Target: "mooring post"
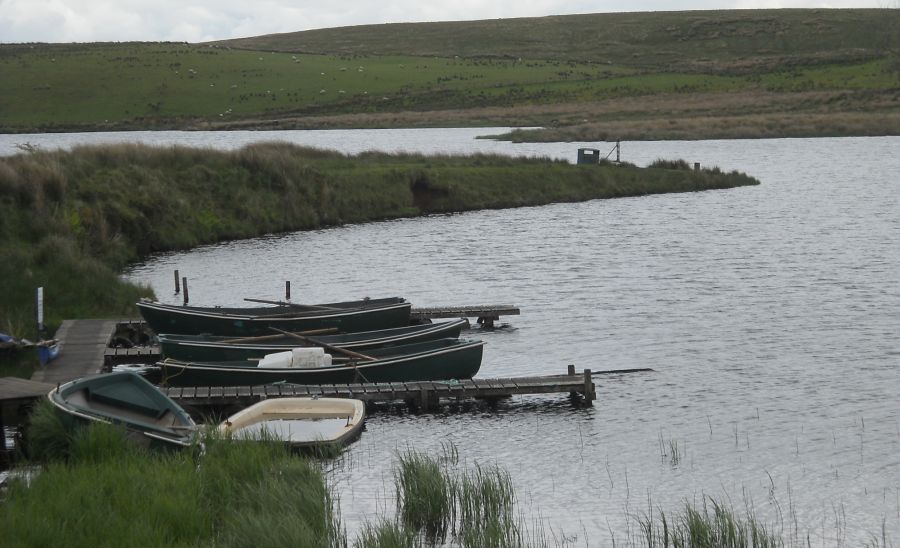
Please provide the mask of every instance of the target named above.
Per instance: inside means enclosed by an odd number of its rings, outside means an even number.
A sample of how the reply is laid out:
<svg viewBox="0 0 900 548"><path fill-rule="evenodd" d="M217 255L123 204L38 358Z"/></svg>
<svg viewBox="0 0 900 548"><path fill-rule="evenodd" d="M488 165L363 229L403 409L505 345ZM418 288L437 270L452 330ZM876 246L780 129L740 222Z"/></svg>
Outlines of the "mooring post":
<svg viewBox="0 0 900 548"><path fill-rule="evenodd" d="M181 293L180 292L180 287L179 270L175 269L177 270L174 270L174 274L175 294Z"/></svg>
<svg viewBox="0 0 900 548"><path fill-rule="evenodd" d="M286 301L290 301L291 297L291 292L290 281L286 281L285 284L285 299Z"/></svg>
<svg viewBox="0 0 900 548"><path fill-rule="evenodd" d="M567 372L568 376L575 376L576 372L575 371L575 365L573 364L568 364L567 368ZM578 393L573 391L568 393L573 402L576 401Z"/></svg>
<svg viewBox="0 0 900 548"><path fill-rule="evenodd" d="M424 386L420 388L419 403L419 407L422 412L426 412L430 411L429 403L430 405L429 396L429 390Z"/></svg>
<svg viewBox="0 0 900 548"><path fill-rule="evenodd" d="M593 383L590 369L584 369L584 398L586 403L592 405L593 401L595 398L594 387Z"/></svg>
<svg viewBox="0 0 900 548"><path fill-rule="evenodd" d="M189 294L188 289L187 278L186 277L182 277L183 295L183 305L187 305L189 301Z"/></svg>

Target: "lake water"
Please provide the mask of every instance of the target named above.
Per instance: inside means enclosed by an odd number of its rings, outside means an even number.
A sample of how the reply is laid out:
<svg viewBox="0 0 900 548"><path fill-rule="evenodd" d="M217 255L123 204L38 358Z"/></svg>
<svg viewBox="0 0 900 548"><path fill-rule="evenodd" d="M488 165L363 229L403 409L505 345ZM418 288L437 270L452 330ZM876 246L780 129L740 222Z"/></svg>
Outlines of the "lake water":
<svg viewBox="0 0 900 548"><path fill-rule="evenodd" d="M151 285L161 300L174 303L173 269L188 277L192 304L241 304L244 297L279 298L288 279L296 303L400 295L420 306L508 303L521 307L522 316L506 318L511 329L463 334L488 341L480 377L562 373L568 364L595 370L652 367L652 373L597 377L598 399L592 408L575 408L562 396L515 397L492 409L472 404L418 417L397 409L370 415L366 430L331 473L347 529L394 510L392 473L397 453L415 448L438 456L447 442L456 446L463 466L497 463L511 473L526 520L544 523L545 531L576 546L622 545L640 536L636 519L652 509L672 514L708 495L742 512L748 508L792 545L858 546L885 532L891 542L900 539L900 157L900 138L872 138L623 143L622 159L643 165L657 158L674 158L748 172L763 181L756 187L426 217L266 237L156 256L126 272L126 278ZM489 152L574 159L579 143L515 144L473 139L503 129L196 133L168 132L55 136L1 136L0 152L24 141L51 148L81 142L125 139L231 148L252 140L280 139L352 152L369 149L435 152ZM607 154L612 143L589 143Z"/></svg>

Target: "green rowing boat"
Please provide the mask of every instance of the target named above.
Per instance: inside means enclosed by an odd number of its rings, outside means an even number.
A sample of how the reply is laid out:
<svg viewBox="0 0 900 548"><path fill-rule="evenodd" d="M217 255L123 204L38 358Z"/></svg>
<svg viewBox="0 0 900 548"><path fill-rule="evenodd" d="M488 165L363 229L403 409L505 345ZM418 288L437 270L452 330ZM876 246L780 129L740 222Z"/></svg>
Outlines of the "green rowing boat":
<svg viewBox="0 0 900 548"><path fill-rule="evenodd" d="M136 303L143 318L155 333L186 334L208 334L228 336L252 336L272 334L272 327L287 331L300 331L327 328L334 328L342 332L368 331L409 325L410 304L400 297L310 305L285 304L276 306L235 308L179 306L144 300Z"/></svg>
<svg viewBox="0 0 900 548"><path fill-rule="evenodd" d="M411 344L367 350L364 357L348 360L330 356L319 365L294 367L291 362L292 351L269 355L260 367L258 360L215 362L186 362L166 358L157 364L161 369L161 384L172 386L249 386L279 383L308 384L342 384L360 382L395 382L470 379L480 370L484 342L449 338Z"/></svg>
<svg viewBox="0 0 900 548"><path fill-rule="evenodd" d="M145 379L134 373L122 371L85 377L62 385L49 392L48 398L64 421L69 427L92 422L112 423L124 426L129 439L150 447L182 448L193 444L198 427L184 410Z"/></svg>
<svg viewBox="0 0 900 548"><path fill-rule="evenodd" d="M208 362L259 359L267 354L288 350L295 347L316 345L292 336L278 334L238 339L226 336L159 334L158 338L163 357L184 361ZM316 335L314 340L336 347L360 351L387 346L393 346L443 338L458 338L463 327L469 323L464 318L452 321L362 332L331 335Z"/></svg>

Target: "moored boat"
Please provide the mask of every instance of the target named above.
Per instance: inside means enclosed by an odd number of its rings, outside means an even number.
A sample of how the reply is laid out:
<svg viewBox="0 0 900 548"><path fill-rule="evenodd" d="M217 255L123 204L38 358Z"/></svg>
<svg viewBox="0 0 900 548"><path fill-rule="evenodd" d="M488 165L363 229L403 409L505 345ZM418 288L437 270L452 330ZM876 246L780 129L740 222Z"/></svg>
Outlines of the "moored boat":
<svg viewBox="0 0 900 548"><path fill-rule="evenodd" d="M220 433L238 439L269 439L273 437L296 449L319 447L323 445L342 447L360 435L365 417L365 405L361 400L338 398L274 398L261 401L231 416L219 425Z"/></svg>
<svg viewBox="0 0 900 548"><path fill-rule="evenodd" d="M255 336L273 334L272 327L287 331L298 331L333 328L343 332L355 332L409 326L411 304L398 297L310 305L286 304L272 306L235 308L217 307L202 307L171 305L145 300L136 303L143 318L155 333L190 334L211 334L229 336Z"/></svg>
<svg viewBox="0 0 900 548"><path fill-rule="evenodd" d="M316 344L297 337L279 334L237 339L227 336L159 334L158 338L163 357L184 361L209 362L254 359L259 359L267 354L287 350L300 346L312 346ZM330 335L316 335L314 341L340 348L362 351L378 347L393 346L443 338L458 338L462 329L468 322L464 318L452 321L362 332Z"/></svg>
<svg viewBox="0 0 900 548"><path fill-rule="evenodd" d="M325 354L329 358L311 367L304 360L300 364L291 355L293 351L271 354L262 360L207 362L193 362L165 359L158 363L162 374L160 383L171 386L248 386L278 383L309 384L341 384L359 382L390 382L429 381L472 378L479 371L483 354L483 341L446 338L432 341L367 350L364 357L351 360Z"/></svg>
<svg viewBox="0 0 900 548"><path fill-rule="evenodd" d="M129 438L146 446L169 447L179 448L189 446L193 443L197 432L197 426L188 414L175 402L163 394L153 385L135 373L122 371L85 377L59 386L48 393L48 398L65 422L70 425L98 422L119 424L124 427Z"/></svg>

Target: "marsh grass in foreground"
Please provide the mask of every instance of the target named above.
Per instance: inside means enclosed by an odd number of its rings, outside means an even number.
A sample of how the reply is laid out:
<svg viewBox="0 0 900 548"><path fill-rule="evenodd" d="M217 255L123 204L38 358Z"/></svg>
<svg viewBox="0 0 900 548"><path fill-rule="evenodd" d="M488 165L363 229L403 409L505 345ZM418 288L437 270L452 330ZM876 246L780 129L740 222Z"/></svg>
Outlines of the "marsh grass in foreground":
<svg viewBox="0 0 900 548"><path fill-rule="evenodd" d="M210 430L203 435L204 452L186 451L175 453L149 453L129 443L122 428L106 424L94 424L73 430L66 429L49 406L38 408L29 428L30 449L39 453L33 457L44 468L30 480L14 480L0 505L0 520L4 525L3 542L16 546L245 546L249 545L331 547L345 544L325 477L315 462L291 454L282 443L272 440L255 443L233 443Z"/></svg>
<svg viewBox="0 0 900 548"><path fill-rule="evenodd" d="M661 510L655 515L651 512L638 519L640 528L648 548L715 548L719 547L748 548L774 548L783 546L784 542L772 533L749 512L745 518L741 518L733 509L707 497L699 509L688 502L681 514L674 516L668 515Z"/></svg>
<svg viewBox="0 0 900 548"><path fill-rule="evenodd" d="M603 539L579 539L546 531L543 519L529 524L516 510L517 497L509 474L497 465L461 467L454 447L435 458L410 449L396 457L395 478L398 505L396 516L372 516L350 543L339 519L339 509L320 462L291 454L278 439L266 438L255 443L218 436L213 428L203 433L203 452L152 453L128 443L123 428L98 423L75 430L65 428L48 404L36 409L29 431L33 463L41 468L37 473L17 476L0 495L1 544L13 546L277 546L385 548L445 545L476 548L539 547L609 544ZM787 543L750 512L744 515L706 496L700 506L687 503L679 513L669 514L660 509L636 518L638 526L636 536L625 541L625 545L658 548L781 547ZM892 544L884 528L866 546L886 547Z"/></svg>

